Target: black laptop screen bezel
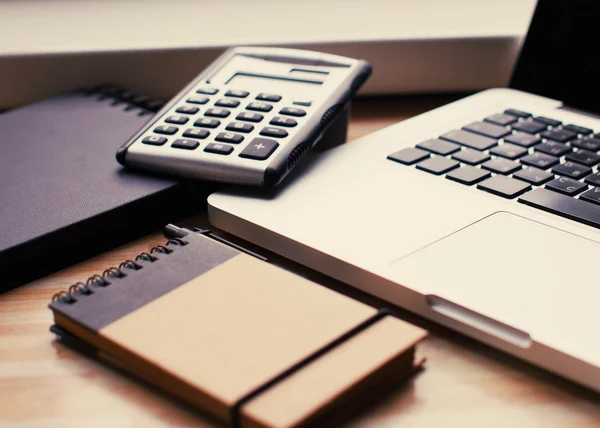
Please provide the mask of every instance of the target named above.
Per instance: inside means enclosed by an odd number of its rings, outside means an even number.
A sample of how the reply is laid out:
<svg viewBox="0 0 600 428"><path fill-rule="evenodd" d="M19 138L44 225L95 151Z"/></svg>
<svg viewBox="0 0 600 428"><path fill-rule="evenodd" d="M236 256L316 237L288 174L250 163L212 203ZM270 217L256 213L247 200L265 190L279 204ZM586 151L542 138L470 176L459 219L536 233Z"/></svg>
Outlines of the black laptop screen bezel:
<svg viewBox="0 0 600 428"><path fill-rule="evenodd" d="M600 55L595 52L600 38L598 27L600 23L600 0L539 0L532 18L531 23L511 79L510 87L516 89L561 101L567 106L594 113L600 114Z"/></svg>

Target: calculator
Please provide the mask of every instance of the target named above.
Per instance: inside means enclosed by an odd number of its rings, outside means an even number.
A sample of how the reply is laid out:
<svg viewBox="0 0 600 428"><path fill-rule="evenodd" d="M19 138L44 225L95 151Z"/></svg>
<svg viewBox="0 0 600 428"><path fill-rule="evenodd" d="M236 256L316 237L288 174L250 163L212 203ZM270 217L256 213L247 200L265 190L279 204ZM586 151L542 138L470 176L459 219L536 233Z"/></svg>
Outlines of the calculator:
<svg viewBox="0 0 600 428"><path fill-rule="evenodd" d="M335 145L345 141L348 106L355 93L369 77L372 69L367 62L335 55L295 49L257 47L236 47L227 50L157 113L149 123L118 150L117 159L123 166L149 170L189 178L266 187L276 186L284 179L308 150L319 144Z"/></svg>

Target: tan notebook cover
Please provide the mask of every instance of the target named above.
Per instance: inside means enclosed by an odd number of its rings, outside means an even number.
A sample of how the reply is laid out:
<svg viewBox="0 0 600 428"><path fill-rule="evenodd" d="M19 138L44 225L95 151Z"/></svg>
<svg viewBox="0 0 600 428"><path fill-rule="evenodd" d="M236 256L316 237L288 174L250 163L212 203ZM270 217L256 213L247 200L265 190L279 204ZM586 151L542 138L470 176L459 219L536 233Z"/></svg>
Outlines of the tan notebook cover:
<svg viewBox="0 0 600 428"><path fill-rule="evenodd" d="M105 272L105 276L92 277L86 286L80 284L71 288L69 293L59 293L51 303L56 325L73 336L97 349L103 357L223 421L246 427L289 427L315 425L349 411L378 391L398 384L415 369L414 345L426 336L424 331L296 275L201 234L181 232L181 237L170 241L171 245Z"/></svg>

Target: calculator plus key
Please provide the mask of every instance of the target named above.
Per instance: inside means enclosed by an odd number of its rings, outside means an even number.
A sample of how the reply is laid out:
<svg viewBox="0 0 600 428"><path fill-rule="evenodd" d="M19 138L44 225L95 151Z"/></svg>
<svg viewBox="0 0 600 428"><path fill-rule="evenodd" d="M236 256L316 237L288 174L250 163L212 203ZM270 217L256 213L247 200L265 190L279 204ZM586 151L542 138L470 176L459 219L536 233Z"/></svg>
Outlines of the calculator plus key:
<svg viewBox="0 0 600 428"><path fill-rule="evenodd" d="M182 106L176 109L177 114L178 113L191 115L195 114L199 112L199 108L198 107L188 106Z"/></svg>
<svg viewBox="0 0 600 428"><path fill-rule="evenodd" d="M169 135L173 135L178 132L178 128L173 126L159 126L154 128L154 132L160 134Z"/></svg>
<svg viewBox="0 0 600 428"><path fill-rule="evenodd" d="M279 116L274 116L269 123L272 125L287 127L293 127L297 126L298 122L295 120L291 118L287 118Z"/></svg>
<svg viewBox="0 0 600 428"><path fill-rule="evenodd" d="M237 120L247 121L250 122L257 123L262 121L264 117L263 115L257 113L245 112L240 112L236 117Z"/></svg>
<svg viewBox="0 0 600 428"><path fill-rule="evenodd" d="M262 138L254 138L239 155L240 157L245 158L259 160L266 160L276 150L279 145L276 141Z"/></svg>
<svg viewBox="0 0 600 428"><path fill-rule="evenodd" d="M183 134L183 137L188 138L204 139L208 137L211 133L205 129L199 129L189 128L191 129L187 129Z"/></svg>
<svg viewBox="0 0 600 428"><path fill-rule="evenodd" d="M216 128L220 125L220 121L215 119L203 118L199 119L194 122L194 126L198 127L209 128Z"/></svg>
<svg viewBox="0 0 600 428"><path fill-rule="evenodd" d="M232 99L219 99L215 104L215 106L221 107L234 108L238 107L240 105L240 101Z"/></svg>
<svg viewBox="0 0 600 428"><path fill-rule="evenodd" d="M260 135L271 137L279 138L283 138L288 136L289 135L287 131L283 129L271 127L265 127L260 131Z"/></svg>
<svg viewBox="0 0 600 428"><path fill-rule="evenodd" d="M302 117L306 115L306 111L303 110L298 108L288 107L284 107L286 108L281 109L279 113L279 114L297 117Z"/></svg>
<svg viewBox="0 0 600 428"><path fill-rule="evenodd" d="M252 124L240 122L231 122L226 126L226 130L231 131L235 131L240 132L247 133L251 132L254 128Z"/></svg>
<svg viewBox="0 0 600 428"><path fill-rule="evenodd" d="M264 102L260 102L256 101L251 103L247 105L246 109L249 110L263 112L268 112L272 110L273 106L270 104Z"/></svg>
<svg viewBox="0 0 600 428"><path fill-rule="evenodd" d="M225 118L229 116L231 112L229 110L220 108L210 108L205 112L205 116L221 118Z"/></svg>
<svg viewBox="0 0 600 428"><path fill-rule="evenodd" d="M237 144L241 143L244 139L243 135L236 134L229 132L221 132L223 133L219 133L215 139L216 141L230 143Z"/></svg>
<svg viewBox="0 0 600 428"><path fill-rule="evenodd" d="M177 124L184 124L188 122L189 120L189 118L184 116L169 116L171 117L167 117L165 120L166 123Z"/></svg>
<svg viewBox="0 0 600 428"><path fill-rule="evenodd" d="M160 146L164 145L167 141L167 138L163 137L155 136L147 136L149 137L145 137L142 141L142 143L150 145Z"/></svg>

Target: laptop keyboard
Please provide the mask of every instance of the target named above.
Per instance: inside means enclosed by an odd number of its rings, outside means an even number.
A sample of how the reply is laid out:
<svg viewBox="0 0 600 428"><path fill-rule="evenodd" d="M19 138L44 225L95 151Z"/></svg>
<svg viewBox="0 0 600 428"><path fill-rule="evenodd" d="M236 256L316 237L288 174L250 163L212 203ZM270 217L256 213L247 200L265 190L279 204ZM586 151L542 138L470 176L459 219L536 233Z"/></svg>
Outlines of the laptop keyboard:
<svg viewBox="0 0 600 428"><path fill-rule="evenodd" d="M390 154L388 159L429 173L509 199L518 198L518 202L596 227L600 228L600 133L596 134L592 129L571 124L564 124L557 120L514 109L509 109L501 113L492 115L480 122L475 122L458 129Z"/></svg>

